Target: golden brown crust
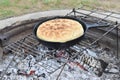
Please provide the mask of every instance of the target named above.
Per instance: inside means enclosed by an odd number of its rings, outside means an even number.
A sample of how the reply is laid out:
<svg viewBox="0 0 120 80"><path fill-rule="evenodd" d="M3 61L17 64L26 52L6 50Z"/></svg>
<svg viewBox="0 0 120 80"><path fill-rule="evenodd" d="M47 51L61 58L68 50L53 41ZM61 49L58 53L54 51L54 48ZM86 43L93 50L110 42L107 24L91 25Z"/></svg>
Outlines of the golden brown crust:
<svg viewBox="0 0 120 80"><path fill-rule="evenodd" d="M77 21L69 19L53 19L55 20L50 20L43 23L38 27L37 32L37 37L43 40L53 42L59 42L63 43L61 42L66 42L77 38L83 35L84 33L84 31L82 25Z"/></svg>

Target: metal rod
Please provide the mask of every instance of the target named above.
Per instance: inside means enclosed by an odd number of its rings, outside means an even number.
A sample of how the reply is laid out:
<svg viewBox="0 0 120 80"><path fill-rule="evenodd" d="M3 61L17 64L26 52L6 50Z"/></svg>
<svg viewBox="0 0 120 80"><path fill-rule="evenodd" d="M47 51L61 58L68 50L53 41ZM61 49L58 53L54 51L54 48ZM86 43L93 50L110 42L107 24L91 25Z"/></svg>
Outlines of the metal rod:
<svg viewBox="0 0 120 80"><path fill-rule="evenodd" d="M116 31L117 35L116 33L117 42L116 40L117 44L117 46L116 44L117 48L117 60L119 57L119 39L118 30L118 26L116 27Z"/></svg>
<svg viewBox="0 0 120 80"><path fill-rule="evenodd" d="M74 17L76 17L76 11L74 7L73 9Z"/></svg>
<svg viewBox="0 0 120 80"><path fill-rule="evenodd" d="M65 63L62 68L56 79L57 80L59 80L59 78L62 73L62 72L64 69L67 63Z"/></svg>
<svg viewBox="0 0 120 80"><path fill-rule="evenodd" d="M73 13L73 9L72 11L65 15L66 16L71 15L69 14Z"/></svg>

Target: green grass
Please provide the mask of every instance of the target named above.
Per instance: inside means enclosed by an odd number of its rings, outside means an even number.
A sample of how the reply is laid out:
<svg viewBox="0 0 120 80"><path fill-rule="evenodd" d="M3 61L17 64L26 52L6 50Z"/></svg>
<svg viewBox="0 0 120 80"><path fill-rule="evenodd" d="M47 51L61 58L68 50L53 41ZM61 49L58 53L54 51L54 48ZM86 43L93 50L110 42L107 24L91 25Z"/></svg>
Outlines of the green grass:
<svg viewBox="0 0 120 80"><path fill-rule="evenodd" d="M0 18L9 17L15 15L14 11L10 10L0 10L1 14L0 12Z"/></svg>
<svg viewBox="0 0 120 80"><path fill-rule="evenodd" d="M11 6L10 1L11 0L0 0L0 6L4 7L8 7Z"/></svg>
<svg viewBox="0 0 120 80"><path fill-rule="evenodd" d="M51 10L56 9L67 9L78 8L82 6L83 5L87 5L91 6L98 7L109 10L115 10L119 12L120 10L120 1L118 0L0 0L0 19L9 17L14 16L16 16L28 13L39 11Z"/></svg>

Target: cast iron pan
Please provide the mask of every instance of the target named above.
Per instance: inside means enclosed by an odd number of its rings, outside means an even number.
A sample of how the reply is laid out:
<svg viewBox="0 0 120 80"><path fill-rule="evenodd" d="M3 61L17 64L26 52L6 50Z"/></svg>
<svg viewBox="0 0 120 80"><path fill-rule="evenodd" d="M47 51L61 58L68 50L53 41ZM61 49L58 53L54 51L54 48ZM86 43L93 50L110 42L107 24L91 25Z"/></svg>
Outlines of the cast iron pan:
<svg viewBox="0 0 120 80"><path fill-rule="evenodd" d="M92 24L88 24L81 20L73 17L67 16L54 16L56 17L47 18L43 19L37 23L34 27L33 31L35 36L38 41L49 48L56 49L64 49L76 44L77 43L82 39L83 39L84 36L87 30L88 29L94 27L105 27L110 26L106 24L102 25L96 24L98 23ZM54 20L52 19L71 19L79 22L82 26L84 30L84 35L80 36L77 38L73 40L68 41L63 43L57 42L51 42L42 40L39 38L38 38L36 34L37 30L37 29L39 26L40 25L45 22L50 20Z"/></svg>

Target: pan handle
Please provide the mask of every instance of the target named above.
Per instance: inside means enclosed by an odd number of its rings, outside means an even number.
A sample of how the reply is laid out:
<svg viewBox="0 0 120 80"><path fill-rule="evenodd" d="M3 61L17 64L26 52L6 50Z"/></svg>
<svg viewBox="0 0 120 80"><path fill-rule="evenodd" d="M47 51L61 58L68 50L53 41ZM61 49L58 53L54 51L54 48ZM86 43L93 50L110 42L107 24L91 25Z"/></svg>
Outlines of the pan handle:
<svg viewBox="0 0 120 80"><path fill-rule="evenodd" d="M101 24L95 23L94 24L90 24L86 23L86 27L89 28L102 27L107 27L111 25L109 24L103 24L105 23Z"/></svg>

